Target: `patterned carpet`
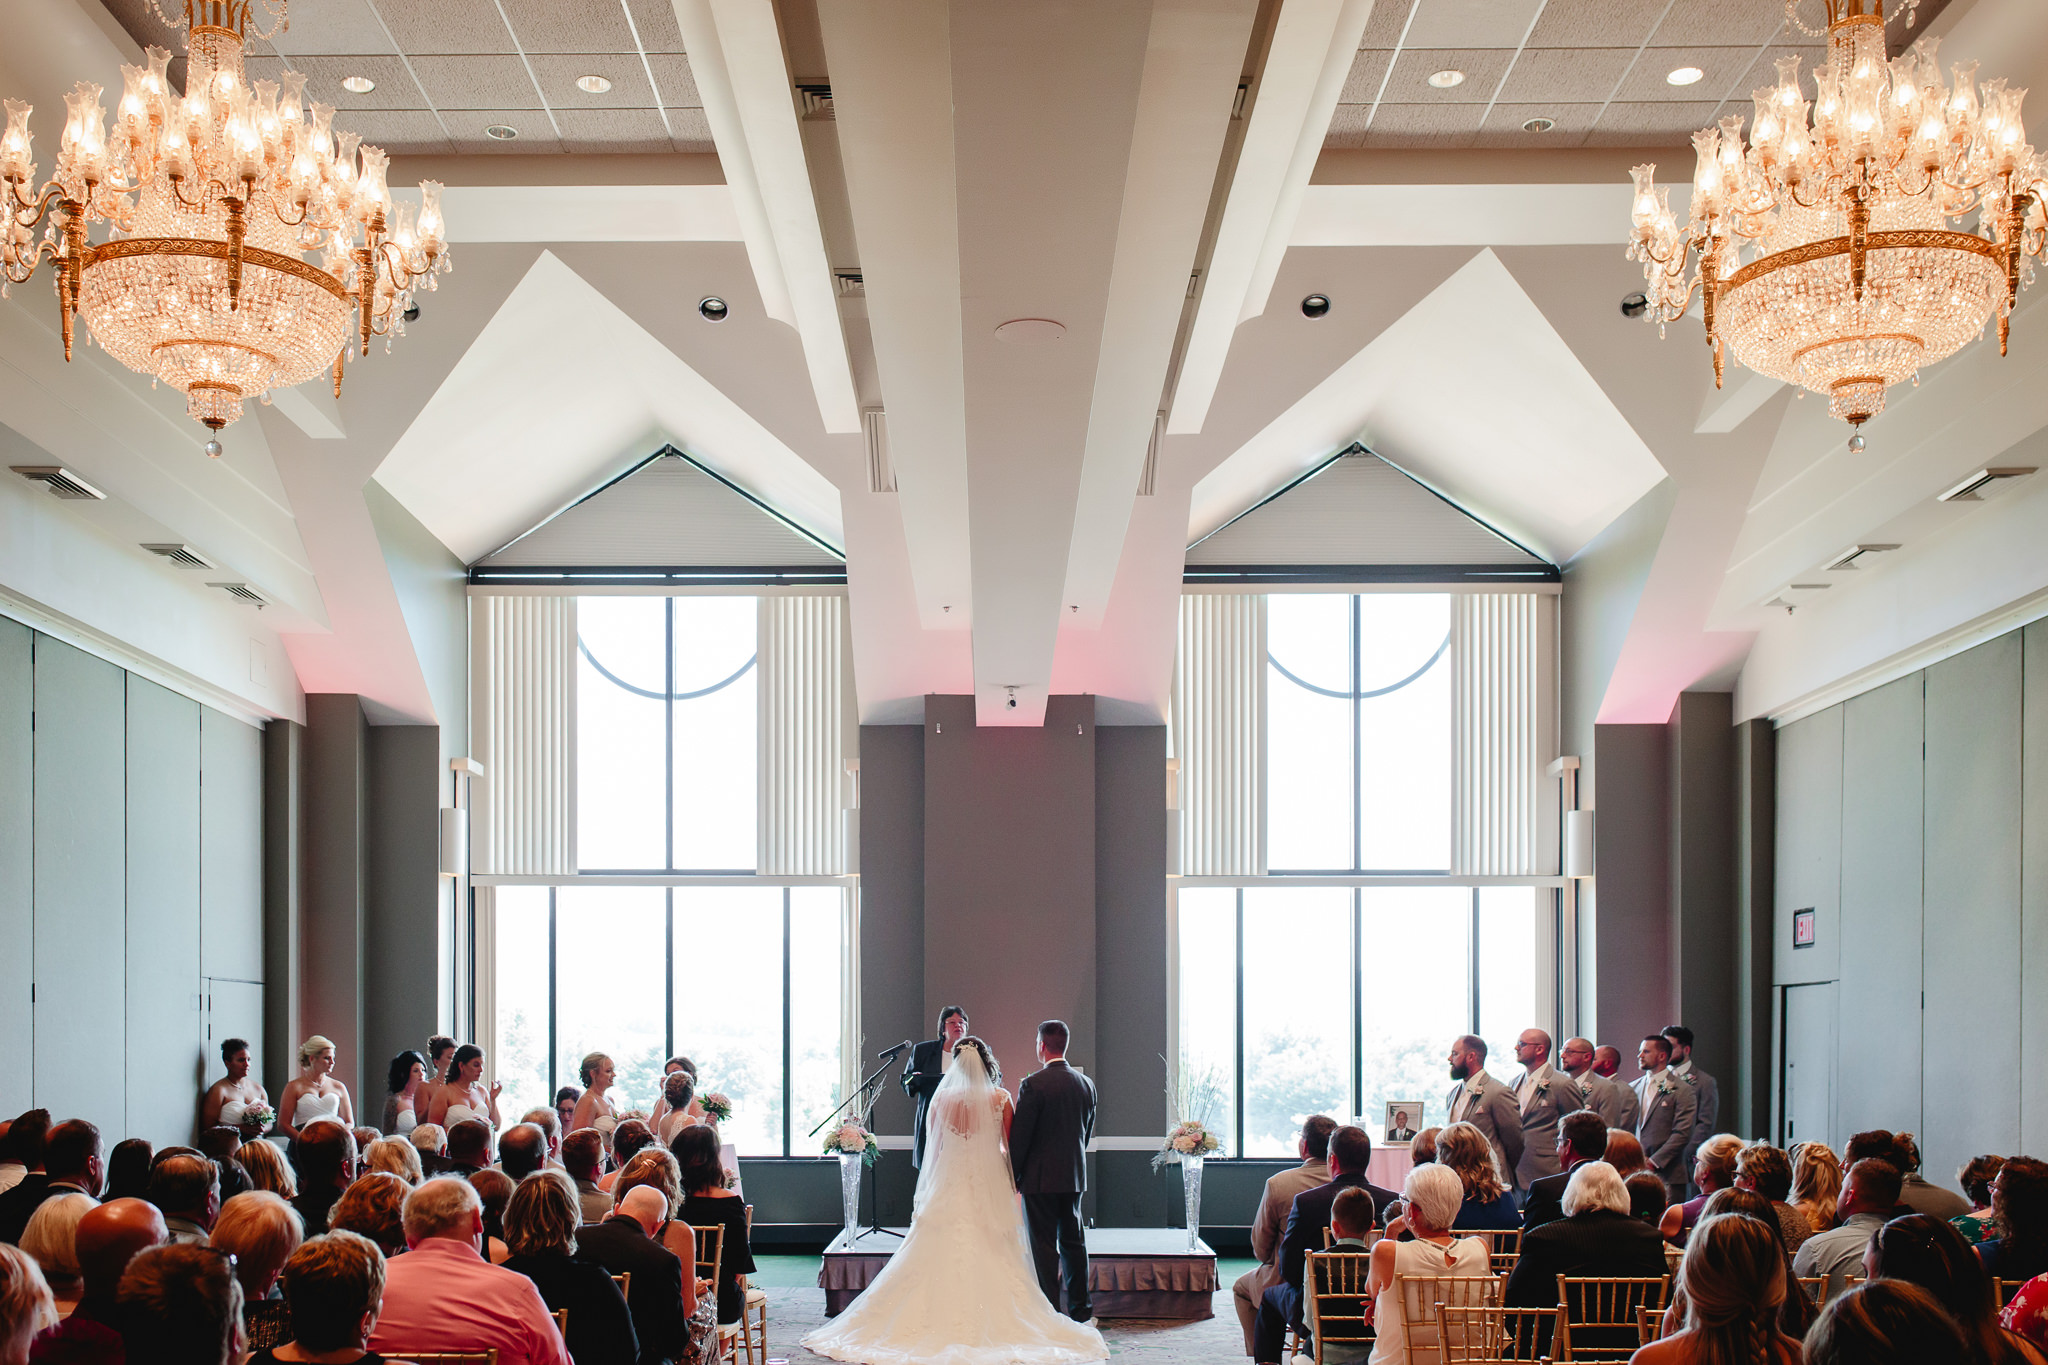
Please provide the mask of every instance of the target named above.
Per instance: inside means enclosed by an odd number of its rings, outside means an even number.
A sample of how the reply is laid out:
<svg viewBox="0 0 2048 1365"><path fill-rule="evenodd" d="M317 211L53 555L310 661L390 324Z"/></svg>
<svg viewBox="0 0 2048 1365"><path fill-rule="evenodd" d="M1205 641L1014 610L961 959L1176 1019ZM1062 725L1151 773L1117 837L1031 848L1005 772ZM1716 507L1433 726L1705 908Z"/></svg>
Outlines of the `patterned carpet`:
<svg viewBox="0 0 2048 1365"><path fill-rule="evenodd" d="M1218 1273L1223 1287L1214 1297L1214 1317L1206 1321L1168 1324L1125 1320L1098 1321L1114 1361L1142 1365L1247 1365L1229 1286L1251 1263L1219 1260ZM752 1278L769 1296L769 1365L812 1365L825 1359L804 1350L796 1343L824 1320L824 1291L816 1287L817 1258L756 1256L760 1271Z"/></svg>

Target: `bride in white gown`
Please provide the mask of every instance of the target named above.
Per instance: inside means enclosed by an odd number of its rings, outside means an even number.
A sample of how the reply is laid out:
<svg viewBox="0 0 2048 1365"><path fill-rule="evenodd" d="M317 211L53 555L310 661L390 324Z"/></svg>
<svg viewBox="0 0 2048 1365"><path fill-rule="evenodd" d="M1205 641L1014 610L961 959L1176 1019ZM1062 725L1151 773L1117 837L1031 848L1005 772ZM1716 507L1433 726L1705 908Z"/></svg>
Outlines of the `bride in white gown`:
<svg viewBox="0 0 2048 1365"><path fill-rule="evenodd" d="M966 1037L955 1048L953 1063L930 1103L926 1155L916 1188L912 1226L906 1239L867 1289L838 1316L803 1339L811 1352L862 1365L1071 1365L1108 1359L1108 1348L1096 1328L1069 1320L1046 1301L1029 1258L1028 1240L1006 1150L1008 1096L993 1082L980 1040Z"/></svg>

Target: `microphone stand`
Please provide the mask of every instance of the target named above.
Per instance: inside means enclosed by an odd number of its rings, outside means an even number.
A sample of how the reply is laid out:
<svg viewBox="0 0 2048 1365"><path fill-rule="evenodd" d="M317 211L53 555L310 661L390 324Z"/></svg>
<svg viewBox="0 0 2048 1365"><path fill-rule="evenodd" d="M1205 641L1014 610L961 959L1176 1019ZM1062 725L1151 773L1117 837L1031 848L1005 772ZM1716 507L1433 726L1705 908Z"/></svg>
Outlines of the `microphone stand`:
<svg viewBox="0 0 2048 1365"><path fill-rule="evenodd" d="M806 1136L815 1136L853 1106L859 1105L858 1123L865 1130L872 1131L869 1126L872 1111L879 1098L883 1077L895 1064L896 1058L905 1048L886 1049L878 1067ZM879 1225L879 1199L874 1187L875 1177L874 1164L864 1161L864 1179L867 1185L871 1221L867 1229L849 1230L849 1251L860 1238L870 1234L883 1234L901 1239L905 1235Z"/></svg>

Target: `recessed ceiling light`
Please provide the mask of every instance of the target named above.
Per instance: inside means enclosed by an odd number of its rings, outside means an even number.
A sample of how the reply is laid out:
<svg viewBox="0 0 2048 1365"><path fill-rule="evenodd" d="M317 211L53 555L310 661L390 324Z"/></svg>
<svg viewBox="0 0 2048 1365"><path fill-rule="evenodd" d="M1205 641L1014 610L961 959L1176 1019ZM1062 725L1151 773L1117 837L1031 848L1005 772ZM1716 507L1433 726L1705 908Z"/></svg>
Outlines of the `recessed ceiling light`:
<svg viewBox="0 0 2048 1365"><path fill-rule="evenodd" d="M1522 126L1523 132L1540 133L1551 131L1555 126L1555 121L1547 117L1538 116L1527 120Z"/></svg>
<svg viewBox="0 0 2048 1365"><path fill-rule="evenodd" d="M576 84L579 89L590 94L603 94L609 92L612 87L612 82L602 75L588 74L577 78Z"/></svg>
<svg viewBox="0 0 2048 1365"><path fill-rule="evenodd" d="M486 136L496 140L515 140L519 135L516 129L507 125L500 124L488 125L484 130Z"/></svg>
<svg viewBox="0 0 2048 1365"><path fill-rule="evenodd" d="M1670 71L1666 77L1667 84L1674 86L1688 86L1696 83L1703 79L1705 73L1701 68L1694 66L1683 66Z"/></svg>
<svg viewBox="0 0 2048 1365"><path fill-rule="evenodd" d="M343 89L354 94L366 94L372 92L376 87L376 82L368 77L357 75L350 75L342 79L340 83Z"/></svg>
<svg viewBox="0 0 2048 1365"><path fill-rule="evenodd" d="M1455 69L1446 69L1432 73L1427 79L1430 86L1441 89L1453 88L1463 83L1466 78L1465 72Z"/></svg>

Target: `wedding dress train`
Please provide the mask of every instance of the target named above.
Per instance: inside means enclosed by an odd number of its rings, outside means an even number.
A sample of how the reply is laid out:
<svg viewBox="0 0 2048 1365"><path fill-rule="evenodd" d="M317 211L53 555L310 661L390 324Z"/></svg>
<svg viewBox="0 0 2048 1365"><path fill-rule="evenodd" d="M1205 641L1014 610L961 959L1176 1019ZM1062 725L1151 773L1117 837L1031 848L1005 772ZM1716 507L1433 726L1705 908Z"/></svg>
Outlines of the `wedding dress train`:
<svg viewBox="0 0 2048 1365"><path fill-rule="evenodd" d="M1096 1328L1069 1320L1046 1301L1030 1261L1027 1236L1002 1139L1000 1098L975 1047L962 1048L930 1104L926 1158L919 1176L910 1233L878 1276L841 1314L803 1339L811 1352L860 1365L1074 1365L1108 1359L1108 1348Z"/></svg>

